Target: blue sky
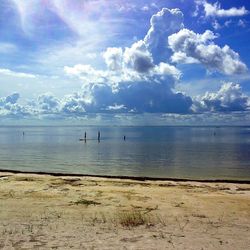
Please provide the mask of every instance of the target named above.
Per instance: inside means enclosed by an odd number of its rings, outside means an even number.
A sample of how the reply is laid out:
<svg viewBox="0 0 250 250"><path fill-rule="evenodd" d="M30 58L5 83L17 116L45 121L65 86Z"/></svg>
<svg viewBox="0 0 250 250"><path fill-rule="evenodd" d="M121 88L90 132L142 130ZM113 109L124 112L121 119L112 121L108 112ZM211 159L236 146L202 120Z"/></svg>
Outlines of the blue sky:
<svg viewBox="0 0 250 250"><path fill-rule="evenodd" d="M138 124L166 125L173 124L183 125L196 124L207 125L216 124L239 125L250 125L250 59L249 55L250 47L250 5L249 1L175 0L144 1L100 0L0 0L0 124L33 123L37 121L65 123L71 122L107 124L112 123L133 125Z"/></svg>

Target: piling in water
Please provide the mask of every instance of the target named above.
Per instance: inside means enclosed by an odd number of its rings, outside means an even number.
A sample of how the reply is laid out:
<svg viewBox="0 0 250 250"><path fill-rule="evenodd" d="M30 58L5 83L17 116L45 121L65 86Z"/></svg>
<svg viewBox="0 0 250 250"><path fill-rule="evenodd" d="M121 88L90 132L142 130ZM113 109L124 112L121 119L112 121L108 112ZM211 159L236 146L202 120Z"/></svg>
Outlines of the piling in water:
<svg viewBox="0 0 250 250"><path fill-rule="evenodd" d="M98 142L100 142L100 131L98 131Z"/></svg>

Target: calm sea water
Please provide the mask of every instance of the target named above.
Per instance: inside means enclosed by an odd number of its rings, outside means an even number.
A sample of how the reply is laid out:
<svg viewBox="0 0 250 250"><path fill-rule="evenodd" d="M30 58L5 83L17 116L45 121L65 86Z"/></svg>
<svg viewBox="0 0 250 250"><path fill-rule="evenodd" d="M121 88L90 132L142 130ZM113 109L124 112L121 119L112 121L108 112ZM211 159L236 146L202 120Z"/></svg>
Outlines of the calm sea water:
<svg viewBox="0 0 250 250"><path fill-rule="evenodd" d="M216 178L233 179L250 179L250 127L0 127L0 169L7 169L29 171L38 171L72 173L110 175L144 176L157 177L200 178L212 179ZM88 142L79 141L79 138L83 138L86 130ZM101 131L101 140L98 144L97 131ZM126 134L126 142L122 139Z"/></svg>

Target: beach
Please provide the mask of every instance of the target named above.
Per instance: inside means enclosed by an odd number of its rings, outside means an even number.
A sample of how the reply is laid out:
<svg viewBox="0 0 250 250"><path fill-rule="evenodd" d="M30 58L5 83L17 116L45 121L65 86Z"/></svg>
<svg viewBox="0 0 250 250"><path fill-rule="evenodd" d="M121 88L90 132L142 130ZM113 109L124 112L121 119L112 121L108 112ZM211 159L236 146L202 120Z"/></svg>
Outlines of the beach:
<svg viewBox="0 0 250 250"><path fill-rule="evenodd" d="M238 183L186 181L140 180L83 176L55 176L43 174L0 172L0 249L247 249L250 245L250 184Z"/></svg>

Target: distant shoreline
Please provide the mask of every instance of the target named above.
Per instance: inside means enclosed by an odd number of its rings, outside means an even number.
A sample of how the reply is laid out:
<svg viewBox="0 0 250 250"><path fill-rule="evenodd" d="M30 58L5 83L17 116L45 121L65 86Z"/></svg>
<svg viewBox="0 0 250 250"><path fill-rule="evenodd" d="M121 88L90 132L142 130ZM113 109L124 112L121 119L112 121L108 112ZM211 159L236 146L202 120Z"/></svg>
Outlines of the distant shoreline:
<svg viewBox="0 0 250 250"><path fill-rule="evenodd" d="M0 124L0 127L16 128L29 127L56 127L73 127L88 128L86 127L93 128L93 127L100 128L115 128L120 127L124 128L143 127L163 127L172 128L170 127L179 128L194 128L192 127L199 128L248 128L250 127L250 123L249 125L227 125L223 124L219 125L83 125L79 124L71 125L73 124L66 125L56 124L52 124L48 125L42 124L27 125L27 124L22 125L4 124Z"/></svg>
<svg viewBox="0 0 250 250"><path fill-rule="evenodd" d="M125 176L117 175L119 176L113 175L101 175L73 173L48 172L42 171L26 171L18 170L0 169L0 174L3 173L24 174L46 175L52 176L65 177L69 176L76 177L93 177L98 178L119 179L125 179L141 181L164 181L185 182L201 182L206 183L204 182L211 183L226 183L245 184L250 184L250 180L244 180L224 179L205 179L185 178L180 178L162 177L158 177L138 176Z"/></svg>

